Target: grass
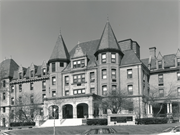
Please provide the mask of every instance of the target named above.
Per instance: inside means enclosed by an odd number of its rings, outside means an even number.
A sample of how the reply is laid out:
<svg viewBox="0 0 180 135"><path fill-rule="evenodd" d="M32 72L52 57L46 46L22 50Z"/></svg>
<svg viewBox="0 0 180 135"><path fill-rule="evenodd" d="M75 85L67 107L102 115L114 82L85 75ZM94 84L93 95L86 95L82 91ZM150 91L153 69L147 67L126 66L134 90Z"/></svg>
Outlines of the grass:
<svg viewBox="0 0 180 135"><path fill-rule="evenodd" d="M110 126L112 127L118 131L121 132L126 131L124 132L128 132L132 135L137 134L151 134L160 132L165 129L169 127L176 126L176 125L180 125L180 123L174 123L170 124L162 124L144 125L134 125L114 126ZM24 129L22 129L9 131L10 134L13 135L53 135L53 127L48 127L44 128L40 128ZM95 127L100 127L98 126L73 126L69 127L56 127L56 135L73 134L78 134L82 133L86 130Z"/></svg>

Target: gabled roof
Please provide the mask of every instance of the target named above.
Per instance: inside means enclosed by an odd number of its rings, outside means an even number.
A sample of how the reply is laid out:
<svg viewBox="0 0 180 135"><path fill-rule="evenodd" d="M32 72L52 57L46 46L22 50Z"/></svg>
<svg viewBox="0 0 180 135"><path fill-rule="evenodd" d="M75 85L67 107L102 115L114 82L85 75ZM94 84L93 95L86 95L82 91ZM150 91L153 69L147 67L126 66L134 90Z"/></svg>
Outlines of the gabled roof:
<svg viewBox="0 0 180 135"><path fill-rule="evenodd" d="M100 41L96 50L96 54L97 53L100 51L107 50L111 49L109 50L116 50L122 53L116 38L111 26L109 22L107 22L104 28Z"/></svg>
<svg viewBox="0 0 180 135"><path fill-rule="evenodd" d="M14 72L16 69L17 71L19 67L17 63L12 59L7 59L3 61L0 63L0 75L1 77L0 78L6 78L13 77Z"/></svg>
<svg viewBox="0 0 180 135"><path fill-rule="evenodd" d="M84 54L87 54L85 55L89 58L88 59L87 67L92 67L96 66L96 62L94 54L99 43L99 38L98 40L94 40L86 42L81 43L75 46L70 52L70 57L73 57L75 52L79 45L79 48L80 46ZM63 71L66 71L70 70L71 66L70 62L68 65Z"/></svg>
<svg viewBox="0 0 180 135"><path fill-rule="evenodd" d="M85 56L85 54L84 54L82 49L79 45L79 42L78 45L75 50L73 57L73 58L78 57Z"/></svg>
<svg viewBox="0 0 180 135"><path fill-rule="evenodd" d="M59 34L58 38L54 47L53 51L49 60L48 63L50 62L57 61L69 61L69 57L70 59L69 54L69 53L66 46L62 36L63 35Z"/></svg>
<svg viewBox="0 0 180 135"><path fill-rule="evenodd" d="M175 54L171 54L169 55L165 55L163 56L164 62L164 67L175 67L175 56L176 58Z"/></svg>
<svg viewBox="0 0 180 135"><path fill-rule="evenodd" d="M124 55L121 62L121 66L132 64L141 63L140 59L139 59L133 50L125 50L127 51L123 51Z"/></svg>

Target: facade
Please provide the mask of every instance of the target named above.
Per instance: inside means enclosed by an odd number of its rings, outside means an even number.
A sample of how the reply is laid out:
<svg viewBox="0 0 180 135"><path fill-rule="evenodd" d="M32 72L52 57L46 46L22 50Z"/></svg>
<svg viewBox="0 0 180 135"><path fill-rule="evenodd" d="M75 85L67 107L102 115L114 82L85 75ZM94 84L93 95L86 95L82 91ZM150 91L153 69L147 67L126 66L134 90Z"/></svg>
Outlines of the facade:
<svg viewBox="0 0 180 135"><path fill-rule="evenodd" d="M97 98L106 96L108 92L125 90L128 94L128 98L133 98L133 109L134 113L138 111L139 117L152 117L153 113L157 113L157 108L153 108L149 98L151 90L151 85L157 87L158 95L156 98L157 101L166 105L166 109L161 110L161 114L171 114L173 106L177 107L176 111L180 112L180 64L180 52L179 48L176 54L162 56L161 53L156 58L156 48L154 47L149 49L150 53L147 59L140 59L140 47L137 42L130 39L118 41L109 22L107 22L102 33L101 39L80 43L79 43L69 52L61 34L59 35L53 51L48 62L44 62L39 66L32 64L26 68L18 64L12 59L7 59L1 62L0 73L1 78L0 109L1 120L0 124L5 126L6 124L15 120L15 110L21 105L26 102L26 105L33 106L29 110L29 114L32 119L35 112L33 112L34 105L38 111L36 113L44 117L60 119L60 120L69 118L95 118L95 113L94 102ZM164 102L166 99L167 91L171 88L167 85L172 82L175 89L174 95L169 102ZM102 116L106 116L104 111Z"/></svg>

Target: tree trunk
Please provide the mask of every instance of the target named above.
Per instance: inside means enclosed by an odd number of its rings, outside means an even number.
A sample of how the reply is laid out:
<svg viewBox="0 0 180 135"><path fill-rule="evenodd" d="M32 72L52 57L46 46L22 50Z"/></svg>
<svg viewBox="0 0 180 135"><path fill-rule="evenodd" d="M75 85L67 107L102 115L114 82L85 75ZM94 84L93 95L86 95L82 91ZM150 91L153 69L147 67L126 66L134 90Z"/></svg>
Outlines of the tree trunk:
<svg viewBox="0 0 180 135"><path fill-rule="evenodd" d="M161 111L163 107L163 104L161 104L160 107L160 109L156 115L156 118L158 116Z"/></svg>

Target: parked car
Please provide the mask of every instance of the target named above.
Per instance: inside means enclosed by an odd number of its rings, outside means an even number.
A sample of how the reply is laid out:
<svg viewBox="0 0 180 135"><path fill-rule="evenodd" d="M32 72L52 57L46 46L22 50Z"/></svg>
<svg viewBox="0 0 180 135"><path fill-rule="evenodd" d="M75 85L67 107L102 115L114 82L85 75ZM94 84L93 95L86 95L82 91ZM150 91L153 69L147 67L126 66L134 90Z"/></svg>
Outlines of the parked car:
<svg viewBox="0 0 180 135"><path fill-rule="evenodd" d="M176 127L171 127L164 130L163 131L162 133L158 133L155 135L180 135L180 126L174 126Z"/></svg>
<svg viewBox="0 0 180 135"><path fill-rule="evenodd" d="M114 134L121 135L129 135L129 133L127 132L117 132L114 128L108 127L97 127L99 128L94 128L87 130L83 133L81 134L84 135L89 135L100 134L104 134L108 135L112 134L116 135Z"/></svg>

